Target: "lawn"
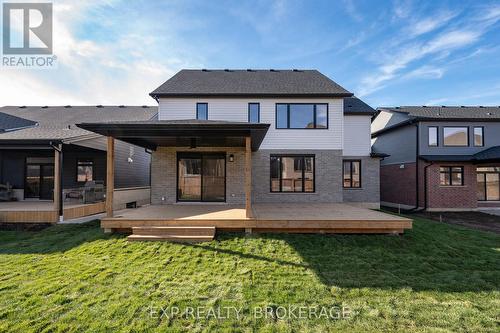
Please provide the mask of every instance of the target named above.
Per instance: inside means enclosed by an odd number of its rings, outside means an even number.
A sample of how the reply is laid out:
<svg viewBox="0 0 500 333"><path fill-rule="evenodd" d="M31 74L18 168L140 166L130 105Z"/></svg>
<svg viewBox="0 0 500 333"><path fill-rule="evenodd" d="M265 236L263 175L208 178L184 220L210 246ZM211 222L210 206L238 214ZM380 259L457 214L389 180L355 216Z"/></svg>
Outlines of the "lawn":
<svg viewBox="0 0 500 333"><path fill-rule="evenodd" d="M236 233L218 235L216 241L194 245L166 243L128 243L124 235L104 235L96 222L83 225L60 225L36 232L0 231L0 331L32 332L74 331L87 332L112 331L298 331L430 331L497 332L499 327L500 291L500 235L434 222L419 218L414 223L414 228L403 236L321 235L296 235L274 234L246 236ZM304 309L305 313L298 313L296 309Z"/></svg>

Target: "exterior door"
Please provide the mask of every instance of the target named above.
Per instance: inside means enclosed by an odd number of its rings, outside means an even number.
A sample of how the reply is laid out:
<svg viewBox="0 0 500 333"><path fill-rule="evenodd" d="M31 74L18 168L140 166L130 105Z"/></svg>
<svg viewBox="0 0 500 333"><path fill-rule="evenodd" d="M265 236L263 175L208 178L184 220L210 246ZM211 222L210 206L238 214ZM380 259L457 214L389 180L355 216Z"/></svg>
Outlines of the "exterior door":
<svg viewBox="0 0 500 333"><path fill-rule="evenodd" d="M219 202L225 202L225 184L226 180L225 167L225 154L178 154L177 201Z"/></svg>
<svg viewBox="0 0 500 333"><path fill-rule="evenodd" d="M43 200L53 200L54 178L54 164L27 164L26 167L25 185L25 189L24 194L25 198L37 198Z"/></svg>
<svg viewBox="0 0 500 333"><path fill-rule="evenodd" d="M500 167L477 167L477 197L479 201L500 201Z"/></svg>

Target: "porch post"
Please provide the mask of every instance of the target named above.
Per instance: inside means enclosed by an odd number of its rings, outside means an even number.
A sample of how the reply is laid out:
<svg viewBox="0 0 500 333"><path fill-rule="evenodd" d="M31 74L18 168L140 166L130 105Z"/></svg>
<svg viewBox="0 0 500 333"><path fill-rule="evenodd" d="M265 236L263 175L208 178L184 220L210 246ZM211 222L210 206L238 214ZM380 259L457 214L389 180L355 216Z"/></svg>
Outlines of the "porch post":
<svg viewBox="0 0 500 333"><path fill-rule="evenodd" d="M252 182L251 178L252 174L251 149L251 137L246 137L245 140L245 190L246 206L245 204L246 212L246 217L249 218L253 217L252 211L251 198L251 192Z"/></svg>
<svg viewBox="0 0 500 333"><path fill-rule="evenodd" d="M114 138L109 136L107 138L107 162L106 185L106 217L113 217L113 205L114 183Z"/></svg>
<svg viewBox="0 0 500 333"><path fill-rule="evenodd" d="M62 199L62 182L61 178L62 170L62 145L54 146L54 182L53 195L54 209L58 218L59 222L63 216Z"/></svg>

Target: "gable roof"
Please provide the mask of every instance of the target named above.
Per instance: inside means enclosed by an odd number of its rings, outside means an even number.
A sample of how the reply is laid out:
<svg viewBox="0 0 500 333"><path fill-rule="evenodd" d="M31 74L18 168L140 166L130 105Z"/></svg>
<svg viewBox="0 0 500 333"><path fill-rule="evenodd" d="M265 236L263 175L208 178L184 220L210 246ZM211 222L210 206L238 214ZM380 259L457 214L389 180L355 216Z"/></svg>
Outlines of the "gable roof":
<svg viewBox="0 0 500 333"><path fill-rule="evenodd" d="M6 113L0 112L0 133L29 127L36 126L37 122L27 119L11 115Z"/></svg>
<svg viewBox="0 0 500 333"><path fill-rule="evenodd" d="M353 94L316 70L199 70L193 70L183 69L149 94L154 98L163 97L227 96L231 97L240 96L273 97L285 96L304 97L349 97Z"/></svg>
<svg viewBox="0 0 500 333"><path fill-rule="evenodd" d="M413 118L421 120L421 119L430 120L434 119L439 120L472 120L479 119L477 120L493 119L500 120L500 106L403 106L399 107L381 107L376 110L381 111L388 111L404 113Z"/></svg>
<svg viewBox="0 0 500 333"><path fill-rule="evenodd" d="M0 108L0 112L9 116L23 118L38 123L38 126L26 128L8 132L0 133L0 143L14 140L48 141L56 141L69 140L96 134L79 128L74 124L84 122L97 122L131 120L149 120L153 118L157 115L157 106L46 106L42 107L38 106L6 106Z"/></svg>
<svg viewBox="0 0 500 333"><path fill-rule="evenodd" d="M358 115L372 115L376 113L376 110L358 98L356 97L347 97L345 98L344 99L344 114Z"/></svg>

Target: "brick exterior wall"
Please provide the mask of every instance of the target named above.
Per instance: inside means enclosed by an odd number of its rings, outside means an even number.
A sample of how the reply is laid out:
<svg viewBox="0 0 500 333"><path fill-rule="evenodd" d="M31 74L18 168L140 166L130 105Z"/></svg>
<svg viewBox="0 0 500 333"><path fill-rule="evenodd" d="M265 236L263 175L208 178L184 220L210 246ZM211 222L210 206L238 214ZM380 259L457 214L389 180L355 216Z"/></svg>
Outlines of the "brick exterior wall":
<svg viewBox="0 0 500 333"><path fill-rule="evenodd" d="M416 201L416 175L415 177L416 169L416 163L403 163L401 164L382 165L380 169L380 191L381 189L380 200L383 202L414 206ZM404 168L400 167L404 164Z"/></svg>
<svg viewBox="0 0 500 333"><path fill-rule="evenodd" d="M343 189L343 202L359 203L363 203L373 208L379 207L380 201L380 159L366 156L344 156L343 160L361 160L361 188Z"/></svg>
<svg viewBox="0 0 500 333"><path fill-rule="evenodd" d="M244 169L245 157L244 153L241 149L221 148L204 148L188 149L164 147L160 147L152 153L151 168L151 204L171 204L176 202L177 174L177 152L219 152L226 153L226 202L232 204L245 204L244 175ZM229 162L229 155L234 154L234 162Z"/></svg>
<svg viewBox="0 0 500 333"><path fill-rule="evenodd" d="M256 203L268 203L281 202L285 203L302 202L343 202L342 183L342 150L260 150L252 154L252 183L253 201ZM315 193L270 193L270 154L298 154L315 155Z"/></svg>
<svg viewBox="0 0 500 333"><path fill-rule="evenodd" d="M427 201L427 210L473 210L479 207L498 207L500 204L495 202L487 203L477 201L477 181L476 168L481 165L464 162L443 162L427 163L419 160L419 207L424 207L426 199ZM396 204L408 205L414 208L416 199L415 182L416 163L404 163L404 169L399 168L401 164L386 165L381 167L381 201ZM459 166L464 167L464 186L440 186L440 166ZM427 165L427 199L424 191L425 171Z"/></svg>

